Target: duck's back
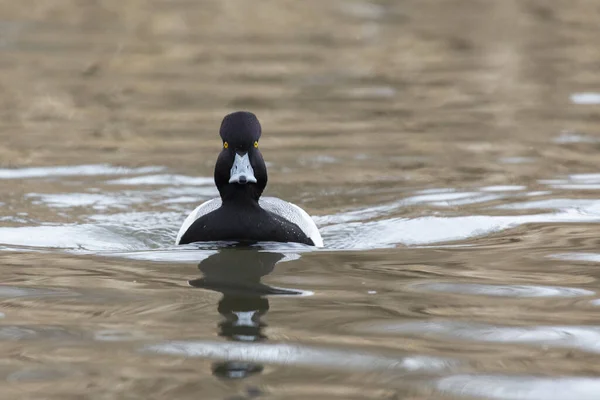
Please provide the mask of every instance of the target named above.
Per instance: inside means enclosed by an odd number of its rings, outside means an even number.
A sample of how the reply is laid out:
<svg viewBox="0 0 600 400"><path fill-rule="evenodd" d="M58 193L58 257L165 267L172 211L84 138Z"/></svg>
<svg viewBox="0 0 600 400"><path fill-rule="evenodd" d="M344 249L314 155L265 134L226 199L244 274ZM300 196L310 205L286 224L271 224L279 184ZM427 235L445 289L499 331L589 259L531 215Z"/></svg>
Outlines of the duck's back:
<svg viewBox="0 0 600 400"><path fill-rule="evenodd" d="M296 205L274 197L260 197L259 204L262 209L286 221L295 225L312 241L315 246L319 247L323 247L323 241L316 225L312 219L306 212ZM186 218L181 227L177 236L176 244L180 244L182 238L195 221L210 213L215 212L220 209L222 203L220 198L215 198L204 203L199 206Z"/></svg>
<svg viewBox="0 0 600 400"><path fill-rule="evenodd" d="M205 202L200 205L189 214L184 221L177 235L175 244L177 245L180 244L181 238L187 231L194 222L201 217L213 211L217 210L221 206L222 202L220 198L215 198Z"/></svg>
<svg viewBox="0 0 600 400"><path fill-rule="evenodd" d="M311 239L316 247L323 247L323 241L319 231L314 221L303 209L292 203L273 197L261 197L259 200L259 204L262 208L279 216L296 225L305 233L307 237Z"/></svg>

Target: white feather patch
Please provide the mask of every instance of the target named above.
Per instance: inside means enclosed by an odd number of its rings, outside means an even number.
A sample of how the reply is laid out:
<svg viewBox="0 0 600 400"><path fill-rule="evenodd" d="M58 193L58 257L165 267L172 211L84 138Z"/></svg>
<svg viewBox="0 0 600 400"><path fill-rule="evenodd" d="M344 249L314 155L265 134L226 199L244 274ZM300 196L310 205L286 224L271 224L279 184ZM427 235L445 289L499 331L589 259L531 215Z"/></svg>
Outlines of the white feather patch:
<svg viewBox="0 0 600 400"><path fill-rule="evenodd" d="M273 197L261 197L259 200L259 205L264 209L282 217L287 220L297 225L313 242L316 247L323 247L323 241L319 231L314 221L305 211L295 204Z"/></svg>
<svg viewBox="0 0 600 400"><path fill-rule="evenodd" d="M313 219L302 209L296 205L274 197L263 197L259 199L259 205L266 210L282 217L292 223L296 224L313 242L316 247L323 247L323 241L319 231ZM220 198L216 198L208 201L197 207L184 221L177 235L176 244L179 244L182 237L192 224L199 218L219 208L222 203Z"/></svg>
<svg viewBox="0 0 600 400"><path fill-rule="evenodd" d="M179 245L182 237L192 224L199 218L219 208L222 202L220 198L214 198L203 203L193 210L184 221L177 235L175 244Z"/></svg>

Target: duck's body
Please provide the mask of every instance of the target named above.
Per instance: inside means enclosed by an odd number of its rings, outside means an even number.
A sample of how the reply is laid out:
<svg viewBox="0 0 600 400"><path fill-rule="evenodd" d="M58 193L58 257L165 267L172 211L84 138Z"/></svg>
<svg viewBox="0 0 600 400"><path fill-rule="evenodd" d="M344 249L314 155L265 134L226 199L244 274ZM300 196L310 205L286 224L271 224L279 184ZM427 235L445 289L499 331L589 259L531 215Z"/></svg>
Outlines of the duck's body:
<svg viewBox="0 0 600 400"><path fill-rule="evenodd" d="M258 142L261 132L260 125L254 114L246 112L236 112L225 117L221 126L221 135L224 145L215 167L215 181L221 197L207 201L196 208L184 221L177 236L176 244L184 244L203 241L231 241L260 242L265 241L302 243L322 247L323 242L316 225L307 213L296 205L274 197L260 197L267 183L267 171L262 155L258 149Z"/></svg>
<svg viewBox="0 0 600 400"><path fill-rule="evenodd" d="M186 218L177 236L177 244L184 244L199 241L215 241L222 240L255 241L296 242L322 247L323 243L317 226L306 212L296 205L274 197L264 197L259 200L257 207L243 208L232 205L223 204L220 198L210 200L200 205Z"/></svg>

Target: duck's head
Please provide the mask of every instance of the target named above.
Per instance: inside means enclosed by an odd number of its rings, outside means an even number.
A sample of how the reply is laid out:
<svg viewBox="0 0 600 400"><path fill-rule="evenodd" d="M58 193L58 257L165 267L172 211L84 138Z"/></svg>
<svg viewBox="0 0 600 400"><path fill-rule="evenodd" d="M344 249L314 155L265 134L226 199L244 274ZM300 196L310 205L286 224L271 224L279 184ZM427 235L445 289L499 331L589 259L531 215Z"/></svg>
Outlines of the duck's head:
<svg viewBox="0 0 600 400"><path fill-rule="evenodd" d="M227 115L223 120L219 131L223 142L223 148L216 162L214 176L216 185L223 200L239 197L251 197L257 201L267 184L267 172L265 163L259 148L259 141L261 134L261 126L256 116L250 112L239 111Z"/></svg>

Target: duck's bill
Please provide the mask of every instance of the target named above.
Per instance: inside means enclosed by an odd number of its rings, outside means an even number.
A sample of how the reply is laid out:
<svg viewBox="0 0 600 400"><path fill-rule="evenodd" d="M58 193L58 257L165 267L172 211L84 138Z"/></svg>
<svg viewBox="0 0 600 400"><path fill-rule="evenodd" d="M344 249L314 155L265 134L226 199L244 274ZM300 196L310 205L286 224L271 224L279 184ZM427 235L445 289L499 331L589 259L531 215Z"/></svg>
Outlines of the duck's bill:
<svg viewBox="0 0 600 400"><path fill-rule="evenodd" d="M237 183L239 184L254 183L258 182L254 175L254 171L252 167L247 153L242 156L236 153L234 162L230 172L230 176L229 183Z"/></svg>

